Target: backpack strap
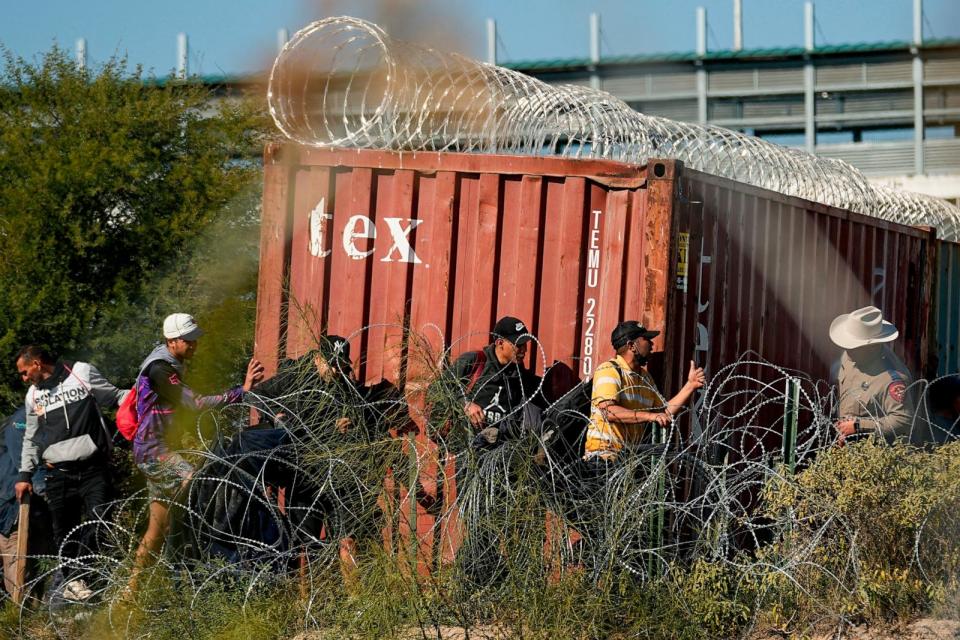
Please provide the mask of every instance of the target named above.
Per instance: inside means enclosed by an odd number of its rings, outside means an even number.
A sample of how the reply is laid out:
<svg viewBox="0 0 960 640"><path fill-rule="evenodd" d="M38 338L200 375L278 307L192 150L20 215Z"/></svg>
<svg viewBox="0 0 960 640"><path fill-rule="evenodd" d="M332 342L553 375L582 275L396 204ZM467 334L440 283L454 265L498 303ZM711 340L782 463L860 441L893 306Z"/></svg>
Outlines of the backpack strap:
<svg viewBox="0 0 960 640"><path fill-rule="evenodd" d="M80 384L85 390L92 401L101 424L102 429L107 439L108 447L112 449L113 445L113 438L108 428L107 427L97 399L93 394L88 384L65 363L64 362L64 367L71 376L75 377ZM64 407L67 405L64 402Z"/></svg>
<svg viewBox="0 0 960 640"><path fill-rule="evenodd" d="M482 349L476 352L476 357L471 370L470 379L467 385L466 389L467 393L473 389L480 377L485 366L487 360L485 352Z"/></svg>
<svg viewBox="0 0 960 640"><path fill-rule="evenodd" d="M625 378L624 371L615 358L608 361L617 371L620 378L621 384L621 389L625 382Z"/></svg>

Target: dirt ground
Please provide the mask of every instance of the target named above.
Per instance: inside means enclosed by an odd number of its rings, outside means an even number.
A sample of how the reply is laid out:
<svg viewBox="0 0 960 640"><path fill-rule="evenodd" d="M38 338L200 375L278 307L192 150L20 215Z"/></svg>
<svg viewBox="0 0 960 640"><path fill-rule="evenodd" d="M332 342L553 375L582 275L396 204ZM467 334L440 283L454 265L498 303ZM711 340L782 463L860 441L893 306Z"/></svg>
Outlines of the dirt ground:
<svg viewBox="0 0 960 640"><path fill-rule="evenodd" d="M834 632L822 632L809 636L795 636L769 631L749 636L751 640L781 640L785 638L808 638L814 640L960 640L960 621L931 618L922 618L902 627L893 627L882 629L863 625L845 629L842 633ZM435 635L435 630L430 629L427 636L432 640L497 640L510 640L504 631L493 626L471 628L468 636L461 627L441 627L439 636ZM294 640L325 640L324 635L319 632L299 634ZM421 640L424 636L419 629L410 629L408 634L404 634L400 640Z"/></svg>
<svg viewBox="0 0 960 640"><path fill-rule="evenodd" d="M921 618L905 626L884 628L862 625L831 632L822 631L809 636L810 640L949 640L960 639L960 621L931 618ZM770 631L751 636L751 640L771 640L795 637L785 634Z"/></svg>

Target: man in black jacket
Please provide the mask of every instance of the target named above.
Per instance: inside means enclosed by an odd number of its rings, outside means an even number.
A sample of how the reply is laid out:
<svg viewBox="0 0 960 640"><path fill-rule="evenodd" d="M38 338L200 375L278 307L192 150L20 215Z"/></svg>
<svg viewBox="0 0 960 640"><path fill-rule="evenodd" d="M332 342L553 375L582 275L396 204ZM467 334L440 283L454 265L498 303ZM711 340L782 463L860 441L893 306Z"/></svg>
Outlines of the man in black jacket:
<svg viewBox="0 0 960 640"><path fill-rule="evenodd" d="M522 427L530 427L538 421L539 411L547 405L541 393L541 379L524 367L523 360L532 337L524 323L515 317L505 316L497 322L491 334L492 342L481 350L462 354L452 365L452 371L458 382L462 394L463 410L470 423L479 433L479 439L474 443L482 447L498 444L506 438L517 437Z"/></svg>
<svg viewBox="0 0 960 640"><path fill-rule="evenodd" d="M375 458L377 449L353 446L336 449L347 443L368 444L384 437L390 428L405 422L406 406L397 388L385 380L368 387L355 379L350 356L350 343L342 336L323 334L318 337L317 348L298 358L284 360L275 376L257 385L251 394L253 405L261 411L262 421L284 428L283 442L295 441L300 443L293 451L297 465L288 465L290 453L283 456L284 463L272 465L287 472L288 478L278 478L278 484L285 487L288 512L299 540L320 539L322 526L326 528L327 539L339 539L341 568L346 584L353 585L357 578L357 540L380 535L372 507L377 495L357 491L357 480L362 469L376 469ZM337 451L333 465L329 459L319 463L300 459L298 453L329 448ZM293 478L292 467L301 466L307 470L305 476ZM269 477L269 470L251 471L250 477ZM378 487L382 475L376 471L379 478L363 478ZM354 470L347 473L344 464Z"/></svg>
<svg viewBox="0 0 960 640"><path fill-rule="evenodd" d="M46 497L51 513L54 542L60 548L69 532L80 523L84 511L91 519L101 518L109 497L108 464L112 439L99 409L116 407L126 393L107 381L94 366L88 363L57 360L44 348L32 345L21 349L15 362L22 381L30 384L25 400L26 418L19 477L15 489L18 501L32 490L32 476L39 465L46 470ZM76 570L67 562L63 572L67 581L62 593L69 600L85 600L93 594L83 579L68 580ZM67 544L60 551L68 559L91 551L94 528L88 527L81 543L85 549L78 549L76 544Z"/></svg>
<svg viewBox="0 0 960 640"><path fill-rule="evenodd" d="M263 412L266 420L275 423L295 432L306 429L318 436L319 431L313 427L326 427L326 421L333 422L337 432L345 434L352 422L343 409L349 406L363 406L366 401L366 390L353 378L349 342L340 336L323 334L318 339L318 347L297 359L287 359L280 364L276 375L258 384L253 390L254 405Z"/></svg>

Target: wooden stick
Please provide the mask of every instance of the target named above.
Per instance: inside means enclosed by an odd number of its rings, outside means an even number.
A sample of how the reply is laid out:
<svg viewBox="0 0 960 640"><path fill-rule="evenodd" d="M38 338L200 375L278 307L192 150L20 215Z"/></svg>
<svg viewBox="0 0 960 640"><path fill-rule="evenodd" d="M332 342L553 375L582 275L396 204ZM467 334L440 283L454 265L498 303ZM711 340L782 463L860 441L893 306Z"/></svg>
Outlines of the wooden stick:
<svg viewBox="0 0 960 640"><path fill-rule="evenodd" d="M26 493L23 497L19 509L18 535L17 548L17 566L15 580L14 593L12 594L13 600L16 604L21 604L25 596L24 591L26 579L26 570L28 550L29 530L30 500L30 493Z"/></svg>

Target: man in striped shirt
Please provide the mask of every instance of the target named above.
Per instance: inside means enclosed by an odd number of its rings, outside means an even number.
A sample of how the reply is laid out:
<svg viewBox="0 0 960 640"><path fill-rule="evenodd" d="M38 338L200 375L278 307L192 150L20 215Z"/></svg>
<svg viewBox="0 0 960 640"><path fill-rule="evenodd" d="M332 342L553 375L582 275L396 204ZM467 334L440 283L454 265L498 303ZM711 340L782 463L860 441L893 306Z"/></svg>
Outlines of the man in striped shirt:
<svg viewBox="0 0 960 640"><path fill-rule="evenodd" d="M704 370L691 362L687 383L665 404L645 366L652 351L652 339L658 335L659 331L649 331L637 321L625 321L618 324L611 336L612 344L617 353L616 358L599 366L594 375L592 393L592 413L585 444L585 460L614 461L621 450L629 450L650 440L648 430L650 424L669 425L672 416L678 413L696 390L705 386Z"/></svg>

